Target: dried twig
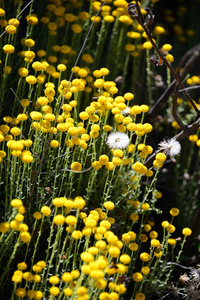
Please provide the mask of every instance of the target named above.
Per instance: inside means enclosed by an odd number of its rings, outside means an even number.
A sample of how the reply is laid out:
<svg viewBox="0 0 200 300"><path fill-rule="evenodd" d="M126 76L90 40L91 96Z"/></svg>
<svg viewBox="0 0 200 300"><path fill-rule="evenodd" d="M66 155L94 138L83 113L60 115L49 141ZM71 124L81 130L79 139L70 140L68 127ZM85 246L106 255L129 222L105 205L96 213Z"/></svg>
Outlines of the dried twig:
<svg viewBox="0 0 200 300"><path fill-rule="evenodd" d="M178 75L173 68L168 62L165 58L163 54L153 40L151 34L151 30L152 24L154 20L154 17L149 8L146 9L146 10L148 14L149 21L145 22L138 3L138 0L135 1L137 2L133 3L129 3L128 8L128 13L134 17L142 27L147 35L149 39L149 40L157 53L159 57L159 61L163 62L173 75L175 79L174 83L173 84L173 90L171 86L170 95L172 91L173 92L174 88L179 89L179 85L183 90L184 94L195 110L200 116L200 112L189 94L184 88L184 86L182 82L184 78L183 77ZM175 119L179 125L183 130L187 130L187 126L184 125L184 124L179 117L176 111L177 94L176 93L173 99L173 108L172 112ZM197 56L199 56L199 51Z"/></svg>
<svg viewBox="0 0 200 300"><path fill-rule="evenodd" d="M1 39L2 37L5 33L6 33L9 28L15 21L15 20L19 18L26 9L27 8L31 5L30 4L34 2L36 0L31 0L20 12L8 26L7 29L6 28L0 36Z"/></svg>

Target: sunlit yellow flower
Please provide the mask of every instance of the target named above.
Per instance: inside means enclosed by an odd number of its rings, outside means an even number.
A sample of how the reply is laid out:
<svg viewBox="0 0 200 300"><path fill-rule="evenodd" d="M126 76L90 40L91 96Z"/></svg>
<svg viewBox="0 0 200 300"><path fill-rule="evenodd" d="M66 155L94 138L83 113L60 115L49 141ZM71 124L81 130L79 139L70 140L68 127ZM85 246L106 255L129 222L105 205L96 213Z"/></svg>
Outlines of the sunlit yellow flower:
<svg viewBox="0 0 200 300"><path fill-rule="evenodd" d="M8 54L9 54L13 53L15 49L13 45L7 44L5 46L4 44L3 51Z"/></svg>
<svg viewBox="0 0 200 300"><path fill-rule="evenodd" d="M192 233L192 230L189 228L185 228L182 230L182 234L187 237L188 235L189 237Z"/></svg>
<svg viewBox="0 0 200 300"><path fill-rule="evenodd" d="M11 34L15 34L16 32L16 27L13 25L8 25L7 27L6 25L5 31L6 29L7 33Z"/></svg>

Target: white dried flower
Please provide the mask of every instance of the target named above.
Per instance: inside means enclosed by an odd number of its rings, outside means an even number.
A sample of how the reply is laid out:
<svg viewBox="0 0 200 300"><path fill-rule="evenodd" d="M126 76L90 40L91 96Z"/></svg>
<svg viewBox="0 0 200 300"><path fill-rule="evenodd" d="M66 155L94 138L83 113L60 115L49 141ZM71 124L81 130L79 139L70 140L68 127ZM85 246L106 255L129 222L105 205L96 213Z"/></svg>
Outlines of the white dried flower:
<svg viewBox="0 0 200 300"><path fill-rule="evenodd" d="M196 269L194 268L192 268L190 274L192 282L197 284L198 287L200 284L200 266L198 265Z"/></svg>
<svg viewBox="0 0 200 300"><path fill-rule="evenodd" d="M129 114L130 110L130 107L126 107L126 109L122 110L120 113L123 115Z"/></svg>
<svg viewBox="0 0 200 300"><path fill-rule="evenodd" d="M118 132L112 132L114 133L110 133L107 139L107 145L111 148L118 149L122 149L127 147L129 143L129 137L126 133Z"/></svg>
<svg viewBox="0 0 200 300"><path fill-rule="evenodd" d="M173 139L165 140L159 143L159 150L162 150L165 154L171 156L169 157L173 157L179 154L180 154L181 149L181 145L180 144L176 139L172 138Z"/></svg>

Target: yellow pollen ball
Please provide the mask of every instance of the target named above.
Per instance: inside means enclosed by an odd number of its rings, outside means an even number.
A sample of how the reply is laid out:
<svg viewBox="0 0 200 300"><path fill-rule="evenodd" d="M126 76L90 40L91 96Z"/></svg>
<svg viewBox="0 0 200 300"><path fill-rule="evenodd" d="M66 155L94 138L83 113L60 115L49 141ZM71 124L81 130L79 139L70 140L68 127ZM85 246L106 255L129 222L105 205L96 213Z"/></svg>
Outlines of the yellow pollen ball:
<svg viewBox="0 0 200 300"><path fill-rule="evenodd" d="M118 257L120 254L120 249L117 247L113 246L109 248L109 255L112 257Z"/></svg>
<svg viewBox="0 0 200 300"><path fill-rule="evenodd" d="M141 273L137 272L133 274L132 277L135 282L139 282L143 280L143 275Z"/></svg>
<svg viewBox="0 0 200 300"><path fill-rule="evenodd" d="M188 235L189 237L192 233L192 230L189 228L185 228L182 230L182 234L187 237Z"/></svg>

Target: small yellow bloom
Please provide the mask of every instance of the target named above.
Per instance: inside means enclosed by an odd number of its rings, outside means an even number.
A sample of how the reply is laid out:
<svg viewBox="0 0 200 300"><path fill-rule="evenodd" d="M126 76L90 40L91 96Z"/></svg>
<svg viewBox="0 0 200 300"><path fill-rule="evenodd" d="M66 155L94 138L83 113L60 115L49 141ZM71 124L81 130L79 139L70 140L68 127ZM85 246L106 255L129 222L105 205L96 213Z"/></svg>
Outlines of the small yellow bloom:
<svg viewBox="0 0 200 300"><path fill-rule="evenodd" d="M8 54L12 54L13 53L15 49L14 46L10 45L11 44L6 44L5 46L4 44L3 51Z"/></svg>
<svg viewBox="0 0 200 300"><path fill-rule="evenodd" d="M146 49L152 49L153 46L152 46L151 42L147 42L149 41L143 43L143 48Z"/></svg>
<svg viewBox="0 0 200 300"><path fill-rule="evenodd" d="M16 27L13 25L8 25L7 27L6 25L5 31L6 29L7 33L11 34L15 34L16 32Z"/></svg>
<svg viewBox="0 0 200 300"><path fill-rule="evenodd" d="M20 233L20 237L22 241L22 242L27 243L30 241L31 237L30 233L26 232L22 232Z"/></svg>
<svg viewBox="0 0 200 300"><path fill-rule="evenodd" d="M135 282L139 282L143 280L143 275L141 273L137 272L133 274L132 277Z"/></svg>
<svg viewBox="0 0 200 300"><path fill-rule="evenodd" d="M51 209L47 206L43 206L41 209L41 213L45 216L49 216L51 213Z"/></svg>
<svg viewBox="0 0 200 300"><path fill-rule="evenodd" d="M49 291L51 295L55 297L56 296L60 293L60 289L57 287L54 286L50 288Z"/></svg>
<svg viewBox="0 0 200 300"><path fill-rule="evenodd" d="M140 162L136 162L132 167L134 171L142 175L143 175L147 172L147 168L141 163Z"/></svg>
<svg viewBox="0 0 200 300"><path fill-rule="evenodd" d="M148 253L144 252L140 254L140 259L144 262L145 262L149 261L150 257L150 255Z"/></svg>
<svg viewBox="0 0 200 300"><path fill-rule="evenodd" d="M179 209L175 208L173 208L170 210L170 214L173 216L178 216L179 214Z"/></svg>
<svg viewBox="0 0 200 300"><path fill-rule="evenodd" d="M75 172L80 172L82 170L82 166L81 163L77 162L73 162L71 165L71 170Z"/></svg>
<svg viewBox="0 0 200 300"><path fill-rule="evenodd" d="M190 236L192 234L192 230L189 228L185 228L182 230L182 234L185 236Z"/></svg>
<svg viewBox="0 0 200 300"><path fill-rule="evenodd" d="M170 224L169 224L166 229L168 232L173 233L176 229L174 225Z"/></svg>

